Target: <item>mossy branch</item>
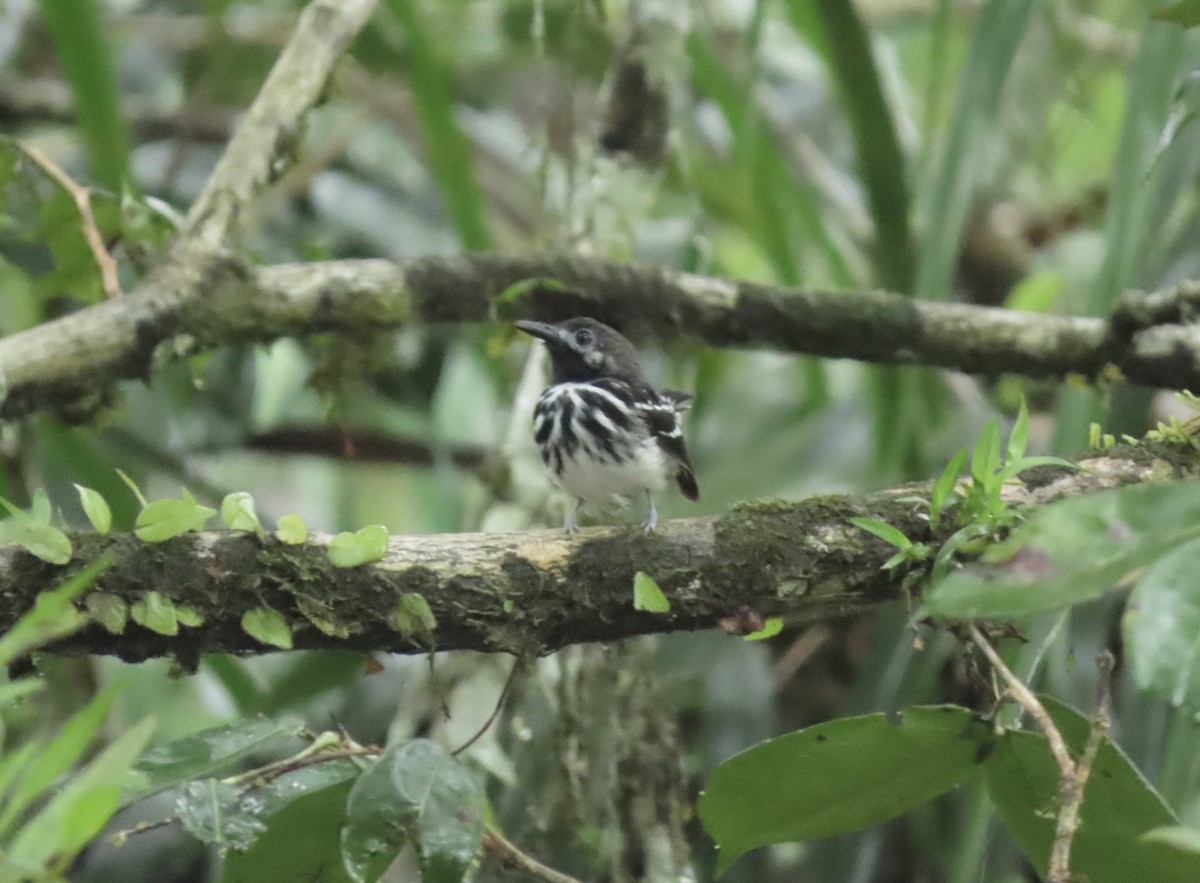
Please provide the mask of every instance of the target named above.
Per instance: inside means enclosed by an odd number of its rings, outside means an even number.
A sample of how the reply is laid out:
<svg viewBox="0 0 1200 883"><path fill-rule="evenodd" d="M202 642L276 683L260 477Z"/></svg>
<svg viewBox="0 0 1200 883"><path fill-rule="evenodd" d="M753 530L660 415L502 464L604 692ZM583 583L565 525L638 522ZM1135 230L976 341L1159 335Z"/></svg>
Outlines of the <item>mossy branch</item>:
<svg viewBox="0 0 1200 883"><path fill-rule="evenodd" d="M330 332L370 332L413 325L502 321L531 316L554 319L587 313L638 337L693 340L715 346L760 348L882 363L927 365L992 376L1009 373L1032 377L1118 377L1149 386L1200 389L1200 327L1186 322L1188 310L1168 308L1194 299L1192 282L1152 295L1130 292L1112 320L1050 315L942 302L918 301L893 293L819 291L754 284L572 256L503 257L476 255L410 261L354 260L255 267L224 251L177 254L120 303L102 303L0 340L0 373L7 381L7 395L0 403L0 418L16 418L40 410L67 412L86 406L122 379L146 379L165 362L224 345ZM566 286L536 286L514 298L501 297L514 283L543 276Z"/></svg>
<svg viewBox="0 0 1200 883"><path fill-rule="evenodd" d="M327 559L328 536L294 546L237 532L192 533L158 544L143 543L130 536L73 535L74 563L58 568L12 547L0 547L0 633L31 607L38 593L100 555L111 553L117 559L90 591L103 593L108 608L133 605L153 590L189 612L173 636L129 622L119 635L93 624L55 646L57 651L111 654L130 660L169 655L191 665L205 652L265 652L271 649L243 630L242 617L267 607L283 616L294 648L331 648L362 651L424 652L432 647L538 655L580 642L609 642L640 634L700 629L776 615L791 623L836 619L903 598L902 574L880 570L893 549L848 522L853 516L886 520L911 537L936 546L944 537L931 535L916 506L904 499L929 488L911 485L876 494L745 504L719 516L668 521L657 535L645 536L633 528L591 528L572 538L560 530L391 537L385 557L377 563L339 570ZM1044 466L1044 481L1011 488L1012 505L1028 507L1124 484L1181 477L1200 468L1200 454L1187 445L1119 447L1081 461L1078 473ZM670 601L670 612L659 614L634 609L634 576L639 570L652 575ZM419 594L427 602L436 625L402 632L396 614L402 600Z"/></svg>

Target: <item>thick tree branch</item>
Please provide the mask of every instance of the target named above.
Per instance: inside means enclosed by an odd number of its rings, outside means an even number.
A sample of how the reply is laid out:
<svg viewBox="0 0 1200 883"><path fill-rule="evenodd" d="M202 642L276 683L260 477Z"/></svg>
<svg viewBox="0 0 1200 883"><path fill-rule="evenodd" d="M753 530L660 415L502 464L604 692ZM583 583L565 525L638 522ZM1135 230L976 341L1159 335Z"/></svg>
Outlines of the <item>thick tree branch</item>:
<svg viewBox="0 0 1200 883"><path fill-rule="evenodd" d="M14 418L42 409L68 410L121 379L146 378L158 363L225 344L335 331L368 332L417 324L475 322L531 316L558 318L585 313L617 325L637 336L689 337L717 346L753 347L886 363L914 363L989 375L1011 373L1034 377L1095 376L1117 370L1131 381L1151 386L1200 389L1200 326L1189 324L1200 283L1185 283L1152 295L1129 291L1112 320L1027 313L952 303L919 301L886 292L813 291L729 281L654 268L563 256L508 258L481 255L423 259L401 264L378 259L252 267L226 253L192 255L167 266L120 303L103 303L0 340L0 373L7 381L8 396L0 404L0 418ZM538 277L554 278L569 287L537 286L515 298L500 296L514 283Z"/></svg>
<svg viewBox="0 0 1200 883"><path fill-rule="evenodd" d="M248 611L265 605L282 613L291 626L295 647L422 652L430 648L429 640L396 631L393 618L401 594L421 594L436 619L434 647L539 655L578 642L612 641L639 634L717 627L720 618L747 613L782 616L791 623L838 618L901 598L900 574L880 568L894 550L847 522L854 515L885 519L912 537L938 545L913 505L898 500L915 492L913 486L881 493L742 505L721 516L671 521L649 538L633 528L592 528L572 538L560 530L394 537L382 562L351 569L332 568L325 554L328 537L315 537L300 547L229 532L193 534L160 544L145 544L129 536L75 535L76 565L55 567L10 546L0 548L0 633L33 604L36 594L102 553L113 552L117 563L101 575L94 589L133 603L151 589L193 609L204 620L200 626L181 626L176 636L160 635L131 622L119 636L93 625L61 643L60 651L113 654L131 660L170 654L191 663L203 652L262 652L269 649L242 631L240 618ZM1190 447L1144 446L1117 449L1081 462L1083 469L1038 486L1012 488L1014 505L1030 506L1128 483L1181 476L1200 468L1200 455ZM672 604L669 614L644 613L633 608L633 580L639 570L654 576Z"/></svg>

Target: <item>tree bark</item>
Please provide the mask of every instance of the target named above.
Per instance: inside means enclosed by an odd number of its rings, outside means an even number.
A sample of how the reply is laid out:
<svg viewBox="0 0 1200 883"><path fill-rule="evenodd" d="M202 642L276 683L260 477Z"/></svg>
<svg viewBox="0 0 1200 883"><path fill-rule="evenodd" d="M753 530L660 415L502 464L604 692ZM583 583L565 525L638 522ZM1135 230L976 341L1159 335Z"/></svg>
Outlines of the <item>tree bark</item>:
<svg viewBox="0 0 1200 883"><path fill-rule="evenodd" d="M159 634L130 621L120 635L93 624L54 646L55 652L113 654L130 661L170 655L191 666L203 652L264 652L272 650L242 630L243 614L265 606L280 612L290 626L295 647L400 652L461 649L541 655L574 643L614 641L634 635L718 627L723 620L746 623L758 617L781 616L790 624L839 618L903 598L900 572L880 570L894 549L848 523L852 516L882 519L935 548L945 536L932 536L918 506L903 498L927 492L927 485L911 485L875 494L818 496L799 502L772 501L740 505L720 516L667 521L656 535L645 536L634 527L591 527L572 537L561 530L392 537L385 557L380 562L348 569L333 568L327 557L328 536L315 536L297 547L236 532L193 533L155 545L128 536L74 535L76 557L70 566L53 566L11 546L0 548L0 634L33 605L36 595L103 554L111 553L117 562L90 588L131 605L153 590L196 613L200 625L180 625L176 635ZM1078 472L1046 467L1026 475L1027 484L1008 489L1013 506L1032 506L1130 483L1185 477L1200 468L1200 453L1185 444L1125 446L1082 460ZM429 635L399 632L394 617L401 596L420 594L437 623ZM672 604L663 615L634 609L633 580L639 570L653 577Z"/></svg>

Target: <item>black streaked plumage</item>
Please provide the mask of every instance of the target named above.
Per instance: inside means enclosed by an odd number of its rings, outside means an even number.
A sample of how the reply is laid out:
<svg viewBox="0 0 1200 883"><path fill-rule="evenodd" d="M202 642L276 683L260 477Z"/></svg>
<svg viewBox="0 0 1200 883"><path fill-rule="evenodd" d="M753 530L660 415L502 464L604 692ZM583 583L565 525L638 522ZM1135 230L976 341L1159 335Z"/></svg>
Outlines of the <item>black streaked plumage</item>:
<svg viewBox="0 0 1200 883"><path fill-rule="evenodd" d="M692 395L674 390L655 391L644 378L633 345L612 328L589 318L575 318L556 324L527 321L516 322L518 328L545 341L552 361L553 381L539 399L534 412L534 436L543 461L555 482L576 498L576 507L567 517L566 530L574 532L577 509L586 502L608 507L635 491L645 492L649 508L644 527L648 532L656 526L657 514L653 495L665 488L668 479L673 477L686 499L697 500L700 492L682 434L680 415L690 407Z"/></svg>

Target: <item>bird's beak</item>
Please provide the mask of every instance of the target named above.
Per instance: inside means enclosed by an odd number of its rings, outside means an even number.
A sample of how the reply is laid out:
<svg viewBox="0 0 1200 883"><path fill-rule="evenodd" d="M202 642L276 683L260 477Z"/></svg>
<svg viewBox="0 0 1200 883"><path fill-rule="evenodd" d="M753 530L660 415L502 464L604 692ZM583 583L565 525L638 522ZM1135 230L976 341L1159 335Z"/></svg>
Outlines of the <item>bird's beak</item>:
<svg viewBox="0 0 1200 883"><path fill-rule="evenodd" d="M550 343L562 343L562 331L555 325L541 322L522 320L515 323L516 327L521 331Z"/></svg>

